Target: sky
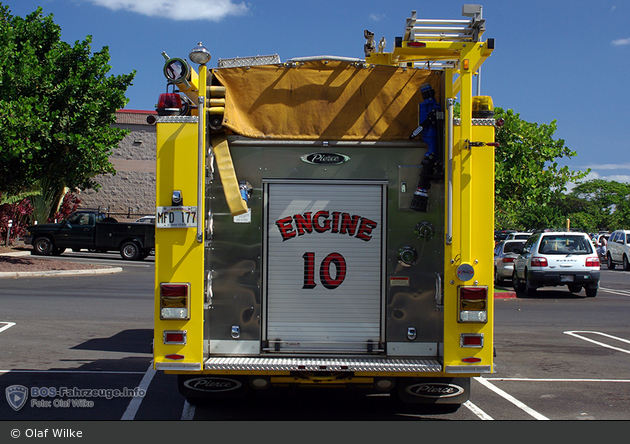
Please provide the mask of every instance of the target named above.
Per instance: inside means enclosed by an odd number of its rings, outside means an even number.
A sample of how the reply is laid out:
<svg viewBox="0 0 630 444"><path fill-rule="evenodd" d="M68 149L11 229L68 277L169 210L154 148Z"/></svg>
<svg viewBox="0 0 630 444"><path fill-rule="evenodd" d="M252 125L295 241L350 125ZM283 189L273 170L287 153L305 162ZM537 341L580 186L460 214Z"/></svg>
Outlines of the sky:
<svg viewBox="0 0 630 444"><path fill-rule="evenodd" d="M70 44L92 35L92 52L109 47L112 76L137 71L133 84L127 91L128 103L125 109L154 110L159 93L166 92L166 81L163 74L164 52L170 57L187 58L191 49L201 42L213 55L208 67L216 67L219 59L278 54L282 62L294 57L329 55L364 58L364 29L374 32L376 42L385 37L387 53L392 50L395 37L403 34L406 19L415 10L419 19L461 19L462 5L474 1L434 0L394 0L389 2L380 0L320 0L316 1L280 0L0 0L16 16L24 17L41 7L45 16L51 14L62 30L61 39ZM630 103L630 2L625 0L486 0L481 2L486 29L482 39L495 38L495 51L481 68L481 95L491 95L495 106L514 110L524 121L548 124L557 120L555 139L563 139L566 146L578 154L570 159L559 159L559 165L568 165L573 171L591 169L588 178L630 182L630 159L626 152L630 147L629 107Z"/></svg>

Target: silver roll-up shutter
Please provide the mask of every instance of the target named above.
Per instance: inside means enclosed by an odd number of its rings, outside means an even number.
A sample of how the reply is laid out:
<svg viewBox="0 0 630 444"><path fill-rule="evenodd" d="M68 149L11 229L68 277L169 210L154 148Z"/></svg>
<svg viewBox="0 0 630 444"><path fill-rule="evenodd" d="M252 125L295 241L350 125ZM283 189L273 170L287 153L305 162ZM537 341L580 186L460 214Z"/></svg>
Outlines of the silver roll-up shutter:
<svg viewBox="0 0 630 444"><path fill-rule="evenodd" d="M381 338L384 185L377 183L310 182L304 183L297 182L267 183L267 292L266 335L270 351L292 352L333 351L366 352L375 350Z"/></svg>

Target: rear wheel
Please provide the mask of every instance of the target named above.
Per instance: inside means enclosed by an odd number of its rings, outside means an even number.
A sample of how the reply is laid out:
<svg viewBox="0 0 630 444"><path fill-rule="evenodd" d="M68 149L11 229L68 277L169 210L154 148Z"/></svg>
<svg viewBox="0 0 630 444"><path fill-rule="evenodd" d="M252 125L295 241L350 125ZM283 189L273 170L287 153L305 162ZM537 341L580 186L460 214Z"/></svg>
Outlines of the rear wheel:
<svg viewBox="0 0 630 444"><path fill-rule="evenodd" d="M39 237L34 241L33 246L32 254L37 255L48 255L52 254L55 247L51 239L47 237Z"/></svg>
<svg viewBox="0 0 630 444"><path fill-rule="evenodd" d="M514 270L512 278L513 288L514 286L515 291L522 292L525 288L525 284L518 277L516 270Z"/></svg>
<svg viewBox="0 0 630 444"><path fill-rule="evenodd" d="M533 286L530 281L529 277L527 275L527 270L525 270L525 284L526 292L528 296L534 296L536 293L537 287Z"/></svg>
<svg viewBox="0 0 630 444"><path fill-rule="evenodd" d="M130 241L122 244L120 248L120 253L122 258L126 260L138 260L141 254L139 246L134 242Z"/></svg>
<svg viewBox="0 0 630 444"><path fill-rule="evenodd" d="M569 291L572 293L578 293L581 291L582 287L578 285L573 284L569 284L568 287Z"/></svg>
<svg viewBox="0 0 630 444"><path fill-rule="evenodd" d="M598 289L596 288L587 288L589 287L585 288L586 296L589 297L595 297L597 294Z"/></svg>
<svg viewBox="0 0 630 444"><path fill-rule="evenodd" d="M613 270L615 269L615 265L610 254L611 253L608 253L607 258L607 267L609 270Z"/></svg>

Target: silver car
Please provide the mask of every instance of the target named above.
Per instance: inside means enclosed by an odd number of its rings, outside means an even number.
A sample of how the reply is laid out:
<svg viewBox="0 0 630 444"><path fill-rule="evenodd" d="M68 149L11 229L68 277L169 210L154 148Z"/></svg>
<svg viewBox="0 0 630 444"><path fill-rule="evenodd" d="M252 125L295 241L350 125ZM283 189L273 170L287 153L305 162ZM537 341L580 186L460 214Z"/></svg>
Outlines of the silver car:
<svg viewBox="0 0 630 444"><path fill-rule="evenodd" d="M507 279L511 280L514 268L514 262L522 250L526 240L506 240L498 243L494 251L494 278L495 284L500 285Z"/></svg>

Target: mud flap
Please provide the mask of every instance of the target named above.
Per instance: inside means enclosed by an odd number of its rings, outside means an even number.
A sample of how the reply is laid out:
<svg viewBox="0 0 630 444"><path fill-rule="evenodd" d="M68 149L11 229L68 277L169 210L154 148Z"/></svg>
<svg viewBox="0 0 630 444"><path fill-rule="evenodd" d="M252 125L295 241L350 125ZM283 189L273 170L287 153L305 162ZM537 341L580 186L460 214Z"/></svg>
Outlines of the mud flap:
<svg viewBox="0 0 630 444"><path fill-rule="evenodd" d="M441 405L455 405L459 406L468 400L470 396L470 378L463 377L461 378L456 377L454 378L397 378L397 396L400 401L410 404Z"/></svg>
<svg viewBox="0 0 630 444"><path fill-rule="evenodd" d="M182 395L193 404L197 401L216 399L240 399L246 396L249 390L249 385L247 377L224 376L210 375L196 375L192 376L184 375L178 375L178 388L181 395Z"/></svg>

